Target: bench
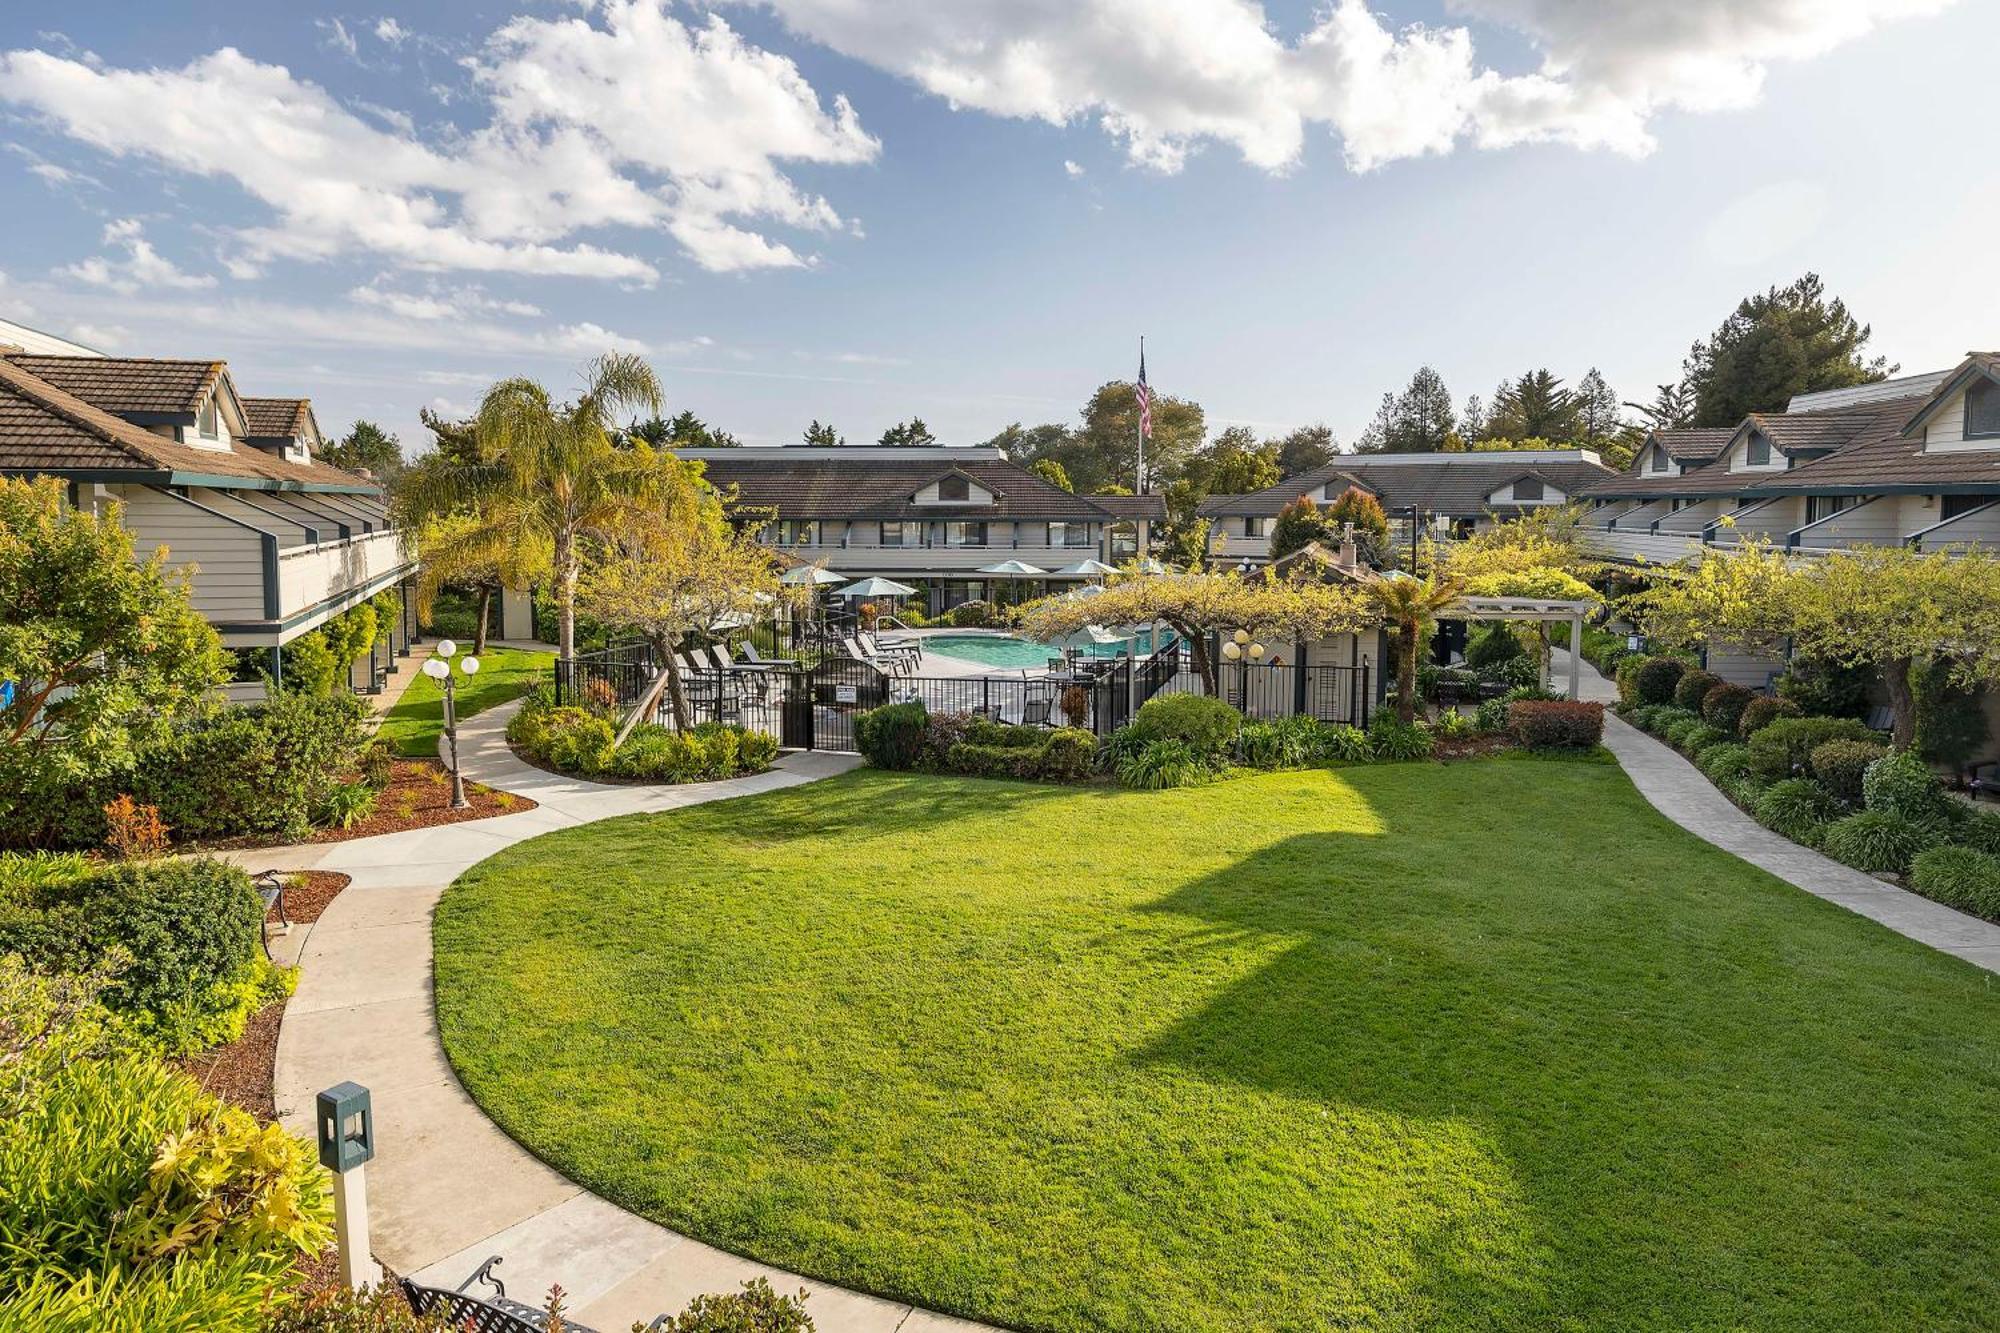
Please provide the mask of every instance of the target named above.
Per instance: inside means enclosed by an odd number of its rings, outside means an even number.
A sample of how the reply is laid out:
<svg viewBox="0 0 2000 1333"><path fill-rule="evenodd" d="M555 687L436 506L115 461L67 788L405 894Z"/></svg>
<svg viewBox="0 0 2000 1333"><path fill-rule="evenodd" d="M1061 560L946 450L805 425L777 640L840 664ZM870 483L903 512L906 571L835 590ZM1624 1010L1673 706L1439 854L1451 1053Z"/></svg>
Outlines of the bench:
<svg viewBox="0 0 2000 1333"><path fill-rule="evenodd" d="M1969 771L1967 786L1974 800L1989 796L2000 799L2000 762L1989 762L1973 766Z"/></svg>
<svg viewBox="0 0 2000 1333"><path fill-rule="evenodd" d="M497 1254L487 1259L455 1289L424 1286L404 1277L398 1283L413 1311L420 1317L442 1314L452 1329L475 1333L544 1333L548 1326L548 1312L507 1298L503 1282L492 1274L503 1258ZM563 1327L570 1333L593 1333L597 1332L564 1316ZM477 1283L493 1288L493 1296L482 1296L468 1291Z"/></svg>
<svg viewBox="0 0 2000 1333"><path fill-rule="evenodd" d="M276 905L283 928L288 932L292 925L286 912L285 899L286 888L284 876L275 870L266 870L253 877L253 884L258 892L262 908L260 916L260 929L263 948L270 957L270 940L268 926L270 910Z"/></svg>

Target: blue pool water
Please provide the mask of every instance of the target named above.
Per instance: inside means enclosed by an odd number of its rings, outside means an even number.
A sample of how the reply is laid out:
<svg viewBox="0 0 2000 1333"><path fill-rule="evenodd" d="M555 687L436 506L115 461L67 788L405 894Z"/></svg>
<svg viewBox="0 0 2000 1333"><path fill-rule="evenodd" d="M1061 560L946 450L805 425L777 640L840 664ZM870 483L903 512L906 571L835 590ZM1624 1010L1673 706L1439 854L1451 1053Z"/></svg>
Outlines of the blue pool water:
<svg viewBox="0 0 2000 1333"><path fill-rule="evenodd" d="M937 634L923 636L922 643L925 650L984 665L1008 669L1044 668L1051 656L1060 655L1061 649L1013 635L989 634ZM1146 628L1131 638L1104 644L1085 642L1077 644L1079 652L1100 657L1117 657L1133 647L1142 655L1152 651L1153 631ZM1171 632L1162 631L1161 643L1171 642Z"/></svg>

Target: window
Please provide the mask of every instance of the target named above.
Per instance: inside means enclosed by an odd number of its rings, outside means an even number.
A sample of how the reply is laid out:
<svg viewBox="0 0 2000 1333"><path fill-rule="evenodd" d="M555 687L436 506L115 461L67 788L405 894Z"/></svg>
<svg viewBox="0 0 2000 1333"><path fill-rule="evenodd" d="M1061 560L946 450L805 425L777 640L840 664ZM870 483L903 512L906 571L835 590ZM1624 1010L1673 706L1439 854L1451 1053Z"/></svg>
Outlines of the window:
<svg viewBox="0 0 2000 1333"><path fill-rule="evenodd" d="M939 481L937 489L938 498L942 501L967 501L970 497L969 483L966 478L961 476L949 476Z"/></svg>
<svg viewBox="0 0 2000 1333"><path fill-rule="evenodd" d="M900 521L882 522L880 526L880 545L884 547L903 547L906 543L906 524Z"/></svg>
<svg viewBox="0 0 2000 1333"><path fill-rule="evenodd" d="M1945 520L1953 519L2000 498L1990 494L1961 494L1941 496L1940 519Z"/></svg>
<svg viewBox="0 0 2000 1333"><path fill-rule="evenodd" d="M1053 546L1078 547L1092 545L1088 524L1080 522L1051 522L1047 525L1048 531L1048 545Z"/></svg>
<svg viewBox="0 0 2000 1333"><path fill-rule="evenodd" d="M779 525L779 544L788 546L816 544L817 539L817 522L812 520L782 520Z"/></svg>
<svg viewBox="0 0 2000 1333"><path fill-rule="evenodd" d="M1537 478L1519 478L1513 484L1513 499L1518 502L1536 502L1545 499L1545 490L1543 482Z"/></svg>
<svg viewBox="0 0 2000 1333"><path fill-rule="evenodd" d="M210 439L217 438L218 432L217 415L214 396L210 395L202 403L198 411L198 429L201 436Z"/></svg>
<svg viewBox="0 0 2000 1333"><path fill-rule="evenodd" d="M1656 447L1650 451L1648 466L1649 471L1657 473L1663 473L1669 470L1669 458L1665 449Z"/></svg>
<svg viewBox="0 0 2000 1333"><path fill-rule="evenodd" d="M1770 441L1761 435L1753 432L1746 443L1745 460L1747 466L1768 466L1771 461Z"/></svg>
<svg viewBox="0 0 2000 1333"><path fill-rule="evenodd" d="M1245 516L1244 521L1244 537L1249 538L1260 538L1266 535L1266 519L1261 516Z"/></svg>
<svg viewBox="0 0 2000 1333"><path fill-rule="evenodd" d="M2000 383L1982 378L1967 391L1966 397L1965 438L2000 438Z"/></svg>
<svg viewBox="0 0 2000 1333"><path fill-rule="evenodd" d="M1857 496L1822 496L1816 495L1807 497L1806 518L1808 523L1829 517L1854 506L1857 502Z"/></svg>
<svg viewBox="0 0 2000 1333"><path fill-rule="evenodd" d="M987 524L982 521L953 521L945 524L946 545L954 547L973 546L983 546L987 544Z"/></svg>

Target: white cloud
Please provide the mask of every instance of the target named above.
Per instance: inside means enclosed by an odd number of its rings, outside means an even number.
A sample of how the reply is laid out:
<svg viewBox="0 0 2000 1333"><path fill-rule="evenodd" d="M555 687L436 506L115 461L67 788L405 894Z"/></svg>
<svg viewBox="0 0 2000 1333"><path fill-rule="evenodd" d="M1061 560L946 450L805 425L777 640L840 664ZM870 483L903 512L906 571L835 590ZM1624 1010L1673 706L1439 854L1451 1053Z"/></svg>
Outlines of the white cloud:
<svg viewBox="0 0 2000 1333"><path fill-rule="evenodd" d="M358 55L358 45L357 40L338 17L326 20L315 20L315 26L322 34L322 42L352 58Z"/></svg>
<svg viewBox="0 0 2000 1333"><path fill-rule="evenodd" d="M273 211L269 221L235 230L225 263L234 275L252 276L276 259L317 260L367 252L411 268L545 274L652 283L659 275L650 261L574 238L605 227L666 231L703 267L725 271L811 262L764 227L827 231L849 225L824 198L798 189L780 163L849 164L871 161L880 150L843 98L826 107L793 63L747 43L718 16L692 27L666 14L663 0L608 0L587 17L513 19L468 62L472 79L492 107L489 123L469 133L420 136L400 113L374 111L386 126L370 123L288 70L226 47L177 69L118 70L31 49L0 55L0 99L25 107L71 137L113 156L140 158L198 176L232 181ZM336 46L353 36L336 21L325 28Z"/></svg>
<svg viewBox="0 0 2000 1333"><path fill-rule="evenodd" d="M1205 142L1226 143L1256 167L1283 171L1299 159L1309 127L1324 126L1338 136L1347 163L1360 171L1400 158L1449 151L1462 139L1493 147L1544 139L1639 154L1651 147L1648 120L1663 108L1713 112L1754 102L1769 62L1810 58L1891 20L1944 9L1951 0L1449 0L1452 13L1520 35L1536 50L1540 65L1529 73L1505 74L1478 65L1472 32L1463 26L1390 28L1360 0L1335 0L1295 42L1283 41L1259 0L963 0L950 4L865 4L850 0L734 0L771 8L797 33L907 78L956 106L1059 124L1094 119L1140 164L1170 173Z"/></svg>
<svg viewBox="0 0 2000 1333"><path fill-rule="evenodd" d="M68 335L72 340L97 350L111 352L122 350L128 343L130 336L129 330L120 325L112 324L99 325L86 323L73 325Z"/></svg>
<svg viewBox="0 0 2000 1333"><path fill-rule="evenodd" d="M92 257L54 270L58 274L126 295L148 289L199 290L215 286L214 275L187 272L157 252L144 235L141 221L129 218L115 221L103 228L102 243L119 253Z"/></svg>
<svg viewBox="0 0 2000 1333"><path fill-rule="evenodd" d="M453 286L432 279L417 290L398 290L388 286L386 277L378 277L370 283L349 292L349 300L383 309L407 319L432 320L459 320L482 316L500 315L535 317L544 314L541 308L527 302L493 298L477 285Z"/></svg>
<svg viewBox="0 0 2000 1333"><path fill-rule="evenodd" d="M408 30L404 29L398 20L391 16L385 16L377 21L374 27L374 34L379 41L391 46L400 46L409 35Z"/></svg>
<svg viewBox="0 0 2000 1333"><path fill-rule="evenodd" d="M1085 168L1074 160L1064 159L1063 168L1067 176L1073 179L1085 175Z"/></svg>

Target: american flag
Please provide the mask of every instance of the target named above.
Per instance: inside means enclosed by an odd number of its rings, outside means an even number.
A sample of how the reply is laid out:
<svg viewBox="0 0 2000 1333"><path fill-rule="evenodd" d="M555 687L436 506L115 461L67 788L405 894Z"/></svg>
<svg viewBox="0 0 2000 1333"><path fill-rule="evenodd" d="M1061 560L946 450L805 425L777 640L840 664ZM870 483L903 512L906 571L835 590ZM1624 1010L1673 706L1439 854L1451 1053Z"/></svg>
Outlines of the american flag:
<svg viewBox="0 0 2000 1333"><path fill-rule="evenodd" d="M1144 351L1142 342L1136 393L1140 416L1139 432L1142 439L1150 438L1152 421L1151 416L1151 396L1146 373Z"/></svg>

